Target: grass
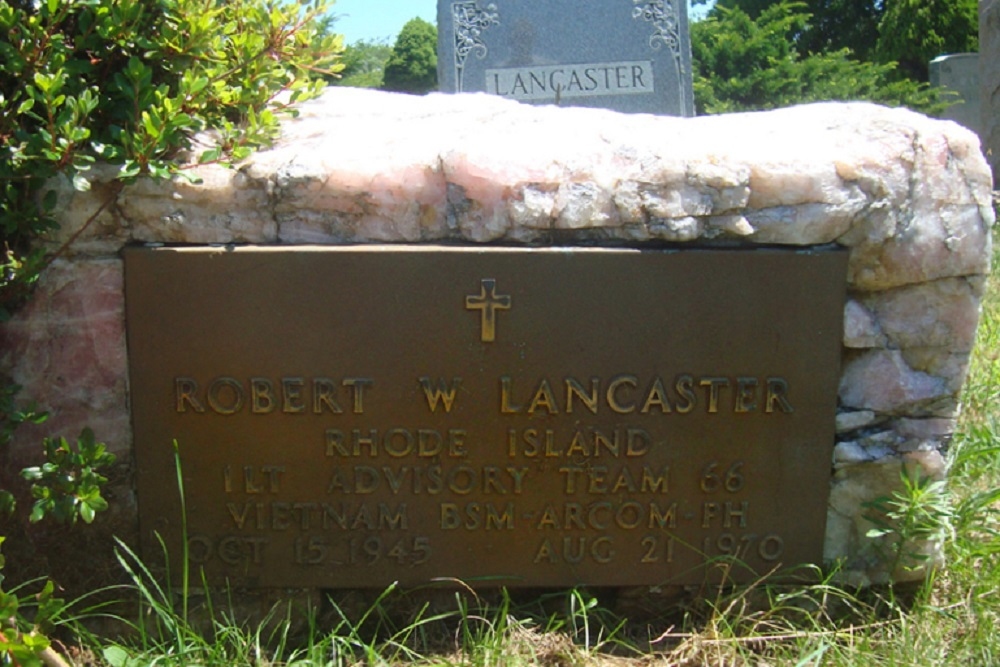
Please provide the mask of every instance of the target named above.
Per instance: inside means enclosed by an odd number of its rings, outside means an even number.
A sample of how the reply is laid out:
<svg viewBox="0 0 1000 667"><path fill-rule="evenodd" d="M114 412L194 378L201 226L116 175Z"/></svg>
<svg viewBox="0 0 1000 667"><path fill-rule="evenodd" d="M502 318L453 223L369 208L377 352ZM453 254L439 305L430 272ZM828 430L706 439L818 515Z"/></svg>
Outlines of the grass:
<svg viewBox="0 0 1000 667"><path fill-rule="evenodd" d="M80 647L71 651L76 664L133 667L144 665L248 665L300 667L368 665L457 666L522 665L624 667L718 665L847 666L1000 665L1000 272L996 258L963 399L963 415L951 448L947 517L946 567L917 588L850 591L833 585L830 573L820 576L820 583L802 587L772 586L765 580L688 603L662 615L631 621L608 610L600 599L581 589L517 599L505 590L489 594L463 590L410 609L403 622L395 611L407 597L392 587L363 608L350 610L332 604L304 613L276 607L265 622L251 627L209 602L196 622L186 594L179 597L164 588L136 557L123 548L121 560L135 582L128 594L139 597L145 612L131 623L127 640L92 637L74 623Z"/></svg>

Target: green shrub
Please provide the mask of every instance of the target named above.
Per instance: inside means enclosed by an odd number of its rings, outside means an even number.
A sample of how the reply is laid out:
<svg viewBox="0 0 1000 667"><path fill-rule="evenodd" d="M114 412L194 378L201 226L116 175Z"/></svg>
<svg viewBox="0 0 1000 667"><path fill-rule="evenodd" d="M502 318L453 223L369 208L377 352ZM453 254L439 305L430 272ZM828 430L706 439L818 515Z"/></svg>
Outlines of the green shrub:
<svg viewBox="0 0 1000 667"><path fill-rule="evenodd" d="M328 34L321 19L333 0L41 0L0 1L0 322L27 299L42 270L66 248L49 249L40 242L58 225L52 215L56 197L48 187L52 177L64 173L78 190L88 189L87 171L97 160L118 166L117 178L90 220L114 200L124 184L138 177L168 178L183 172L186 165L177 161L195 133L211 130L215 143L186 158L194 163L239 161L276 136L280 112L291 111L292 104L318 94L326 84L322 78L338 71L342 38ZM35 501L30 517L33 522L47 515L66 522L89 521L107 505L99 490L106 479L96 471L114 460L87 429L73 447L63 437L44 440L45 463L21 473L32 485ZM17 595L0 588L0 663L35 664L48 643L38 625L23 620ZM5 446L18 423L43 419L35 409L18 406L17 387L4 380L0 385L0 446ZM13 495L0 489L0 510L13 511Z"/></svg>
<svg viewBox="0 0 1000 667"><path fill-rule="evenodd" d="M275 113L320 91L324 84L318 73L337 69L336 58L342 49L340 36L321 34L317 18L329 9L327 0L305 3L274 0L41 0L0 1L0 224L3 246L3 263L0 278L0 316L5 316L24 299L47 259L35 241L56 226L50 214L56 197L44 191L47 179L60 172L68 174L77 188L87 189L86 171L97 159L117 165L123 182L141 175L168 177L182 167L171 160L188 145L192 134L207 129L217 130L217 145L196 156L199 161L238 160L273 137L278 125Z"/></svg>
<svg viewBox="0 0 1000 667"><path fill-rule="evenodd" d="M897 72L895 63L876 63L853 60L848 49L815 53L802 53L796 39L809 24L811 17L799 2L780 2L767 6L756 19L738 8L728 9L716 6L704 20L692 23L691 33L695 99L698 114L770 109L801 103L837 100L864 100L895 106L904 106L927 113L938 113L948 105L939 91L904 77Z"/></svg>

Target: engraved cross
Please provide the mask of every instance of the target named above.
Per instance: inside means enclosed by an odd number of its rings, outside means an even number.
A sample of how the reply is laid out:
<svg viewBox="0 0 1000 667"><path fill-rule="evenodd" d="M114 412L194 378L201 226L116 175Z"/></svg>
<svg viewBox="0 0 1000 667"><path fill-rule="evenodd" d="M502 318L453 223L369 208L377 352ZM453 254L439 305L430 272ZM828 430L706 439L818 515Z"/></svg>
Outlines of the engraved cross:
<svg viewBox="0 0 1000 667"><path fill-rule="evenodd" d="M507 310L511 308L512 300L510 295L497 295L495 291L496 279L481 279L481 291L479 295L466 295L466 310L481 310L481 342L491 342L495 341L496 319L496 310Z"/></svg>

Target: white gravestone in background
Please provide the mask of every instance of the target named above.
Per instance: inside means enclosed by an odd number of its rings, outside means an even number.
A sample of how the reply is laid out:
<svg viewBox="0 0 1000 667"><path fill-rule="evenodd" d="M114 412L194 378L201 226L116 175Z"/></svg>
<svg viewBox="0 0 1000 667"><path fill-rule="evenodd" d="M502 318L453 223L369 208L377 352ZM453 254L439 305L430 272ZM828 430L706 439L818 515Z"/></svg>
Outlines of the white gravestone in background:
<svg viewBox="0 0 1000 667"><path fill-rule="evenodd" d="M1000 0L980 0L979 5L980 57L980 89L982 130L980 134L983 144L983 149L992 168L995 184L1000 176Z"/></svg>
<svg viewBox="0 0 1000 667"><path fill-rule="evenodd" d="M979 55L975 53L965 53L961 54L943 55L931 61L929 68L931 86L943 86L955 95L950 99L957 100L942 113L942 118L954 121L973 131L982 138L983 130L981 115L980 96Z"/></svg>

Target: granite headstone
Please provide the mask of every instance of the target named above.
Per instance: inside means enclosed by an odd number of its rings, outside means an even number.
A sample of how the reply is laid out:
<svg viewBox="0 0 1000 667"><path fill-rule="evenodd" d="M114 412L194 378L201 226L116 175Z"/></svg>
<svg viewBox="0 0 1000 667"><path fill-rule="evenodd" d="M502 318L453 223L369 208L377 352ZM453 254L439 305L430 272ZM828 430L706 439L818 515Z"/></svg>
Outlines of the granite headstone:
<svg viewBox="0 0 1000 667"><path fill-rule="evenodd" d="M544 2L525 0L438 0L439 80L443 92L486 92L529 103L608 108L624 112L693 116L691 61L686 2L678 0L595 0L582 4L574 0L548 0Z"/></svg>
<svg viewBox="0 0 1000 667"><path fill-rule="evenodd" d="M930 82L933 86L941 86L955 94L954 101L942 114L943 118L954 121L983 136L981 120L979 62L979 55L975 53L942 55L932 60L929 66Z"/></svg>
<svg viewBox="0 0 1000 667"><path fill-rule="evenodd" d="M982 55L979 61L981 89L980 87L982 134L983 149L992 168L995 182L1000 182L1000 0L979 0L979 48Z"/></svg>

